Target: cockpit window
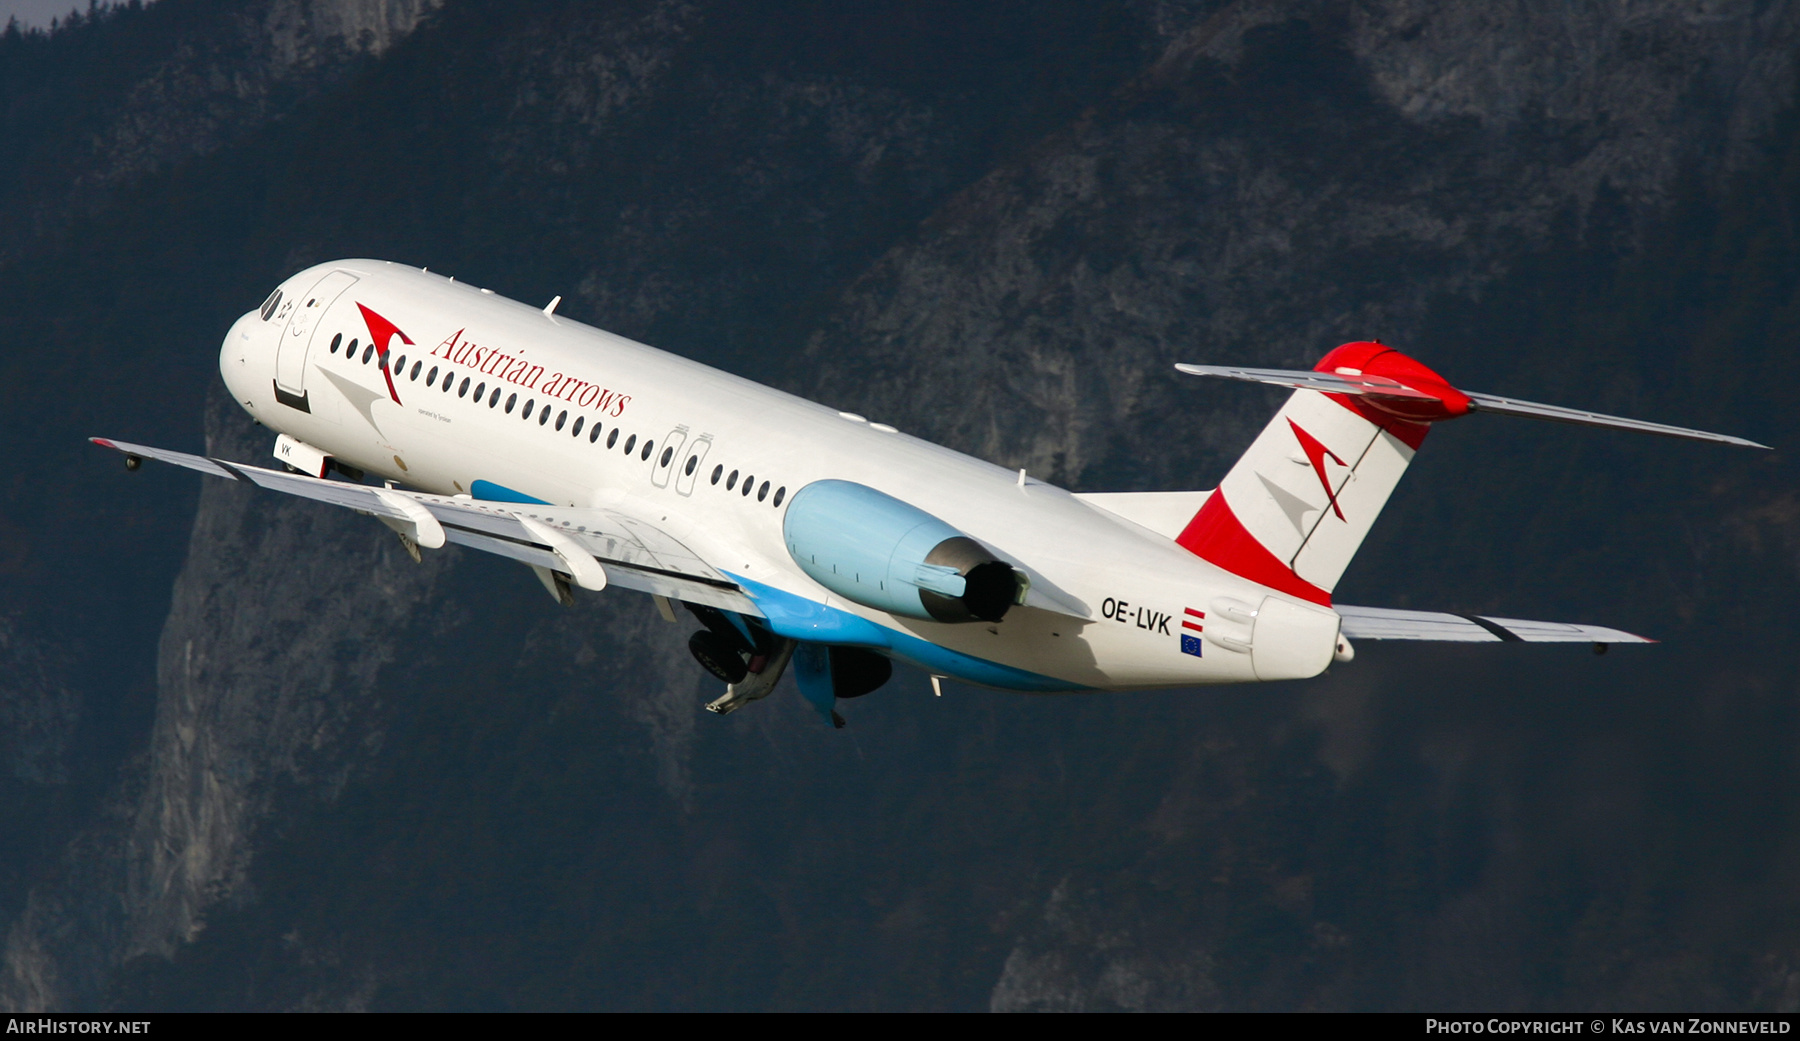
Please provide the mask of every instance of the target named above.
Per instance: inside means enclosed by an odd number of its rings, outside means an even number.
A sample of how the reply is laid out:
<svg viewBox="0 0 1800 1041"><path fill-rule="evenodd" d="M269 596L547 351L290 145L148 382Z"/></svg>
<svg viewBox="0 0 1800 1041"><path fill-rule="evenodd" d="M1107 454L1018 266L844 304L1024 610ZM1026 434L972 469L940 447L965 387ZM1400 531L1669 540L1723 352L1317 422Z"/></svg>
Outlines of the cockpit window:
<svg viewBox="0 0 1800 1041"><path fill-rule="evenodd" d="M261 319L267 322L279 306L283 294L278 287L269 297L261 308Z"/></svg>

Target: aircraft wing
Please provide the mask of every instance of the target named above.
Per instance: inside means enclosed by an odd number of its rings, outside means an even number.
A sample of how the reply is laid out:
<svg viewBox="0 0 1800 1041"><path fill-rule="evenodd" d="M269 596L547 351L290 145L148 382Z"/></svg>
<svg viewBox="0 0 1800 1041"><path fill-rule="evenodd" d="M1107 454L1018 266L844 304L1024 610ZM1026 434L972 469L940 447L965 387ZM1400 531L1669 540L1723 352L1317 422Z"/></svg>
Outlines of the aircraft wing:
<svg viewBox="0 0 1800 1041"><path fill-rule="evenodd" d="M95 437L92 442L134 457L152 459L381 517L428 548L451 542L569 575L578 584L591 589L613 585L761 617L762 613L740 587L673 538L641 519L614 508L583 508L480 500L329 480Z"/></svg>
<svg viewBox="0 0 1800 1041"><path fill-rule="evenodd" d="M1460 642L1567 642L1605 644L1618 643L1652 643L1657 641L1608 627L1480 616L1343 605L1333 605L1333 609L1342 617L1341 633L1354 640L1406 640Z"/></svg>

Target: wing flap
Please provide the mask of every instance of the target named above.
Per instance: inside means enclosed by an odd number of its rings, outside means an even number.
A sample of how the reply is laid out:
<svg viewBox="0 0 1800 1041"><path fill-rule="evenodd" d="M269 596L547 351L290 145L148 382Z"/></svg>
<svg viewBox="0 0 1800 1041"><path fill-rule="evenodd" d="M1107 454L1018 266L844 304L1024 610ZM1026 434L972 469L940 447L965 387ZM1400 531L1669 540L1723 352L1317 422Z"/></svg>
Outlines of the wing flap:
<svg viewBox="0 0 1800 1041"><path fill-rule="evenodd" d="M1618 643L1652 643L1657 641L1608 627L1590 625L1369 607L1338 604L1333 608L1343 618L1341 633L1354 640L1407 640L1449 642Z"/></svg>
<svg viewBox="0 0 1800 1041"><path fill-rule="evenodd" d="M400 521L415 521L402 498L429 512L443 527L446 541L552 570L566 571L568 567L544 539L537 537L522 518L544 526L588 552L605 570L610 584L760 617L762 613L740 587L668 534L619 510L496 502L355 484L278 471L141 445L95 438L93 443L133 456L160 461L272 490Z"/></svg>

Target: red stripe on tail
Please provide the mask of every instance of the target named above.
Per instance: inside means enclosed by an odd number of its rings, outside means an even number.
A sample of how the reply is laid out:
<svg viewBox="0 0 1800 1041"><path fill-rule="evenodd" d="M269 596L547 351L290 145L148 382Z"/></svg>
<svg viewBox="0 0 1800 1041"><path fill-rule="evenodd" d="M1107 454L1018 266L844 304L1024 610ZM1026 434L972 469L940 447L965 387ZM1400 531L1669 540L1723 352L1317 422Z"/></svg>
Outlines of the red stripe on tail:
<svg viewBox="0 0 1800 1041"><path fill-rule="evenodd" d="M1303 579L1252 536L1225 501L1222 491L1214 491L1176 540L1183 548L1227 571L1281 592L1325 606L1331 606L1330 593Z"/></svg>

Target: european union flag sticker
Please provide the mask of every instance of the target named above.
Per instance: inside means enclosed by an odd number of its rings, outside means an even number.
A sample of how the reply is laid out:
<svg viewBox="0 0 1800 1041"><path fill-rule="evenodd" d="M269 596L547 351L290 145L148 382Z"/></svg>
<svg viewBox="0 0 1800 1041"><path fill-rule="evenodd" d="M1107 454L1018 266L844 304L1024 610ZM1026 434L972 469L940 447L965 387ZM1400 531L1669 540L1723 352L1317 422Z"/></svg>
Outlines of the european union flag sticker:
<svg viewBox="0 0 1800 1041"><path fill-rule="evenodd" d="M1202 650L1203 642L1201 638L1186 634L1181 634L1181 653L1202 657Z"/></svg>

